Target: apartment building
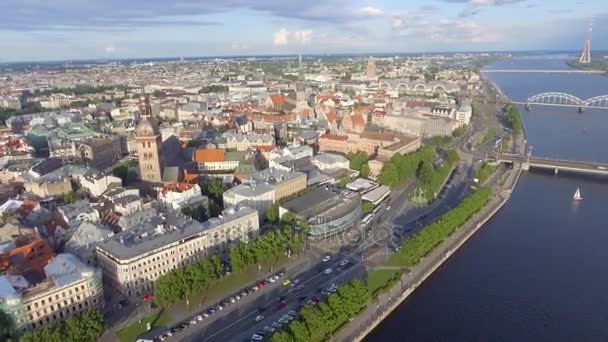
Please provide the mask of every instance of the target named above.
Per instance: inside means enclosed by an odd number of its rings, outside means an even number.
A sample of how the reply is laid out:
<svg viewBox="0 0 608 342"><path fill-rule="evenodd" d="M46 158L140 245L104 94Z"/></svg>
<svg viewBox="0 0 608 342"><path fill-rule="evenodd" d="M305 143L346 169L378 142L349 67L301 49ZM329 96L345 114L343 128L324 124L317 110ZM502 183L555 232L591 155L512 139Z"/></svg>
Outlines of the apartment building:
<svg viewBox="0 0 608 342"><path fill-rule="evenodd" d="M221 216L202 223L188 218L177 212L170 213L165 216L159 216L114 236L96 247L97 261L103 271L104 276L114 289L127 297L137 298L153 291L153 282L159 277L176 268L185 266L202 258L226 252L229 246L239 241L246 241L257 238L259 231L259 221L257 211L247 207L225 210Z"/></svg>
<svg viewBox="0 0 608 342"><path fill-rule="evenodd" d="M101 270L86 265L72 254L65 253L56 255L44 268L43 279L37 282L31 276L25 277L19 274L7 274L0 276L0 310L11 316L17 329L21 331L40 328L44 326L62 321L87 309L102 308L104 304Z"/></svg>

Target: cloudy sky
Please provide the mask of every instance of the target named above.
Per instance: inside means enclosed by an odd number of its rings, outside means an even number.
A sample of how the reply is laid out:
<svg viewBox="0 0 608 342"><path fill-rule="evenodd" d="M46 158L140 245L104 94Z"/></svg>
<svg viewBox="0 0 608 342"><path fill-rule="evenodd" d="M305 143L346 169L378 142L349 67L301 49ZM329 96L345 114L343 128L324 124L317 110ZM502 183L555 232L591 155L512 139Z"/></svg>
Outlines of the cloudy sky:
<svg viewBox="0 0 608 342"><path fill-rule="evenodd" d="M420 52L505 50L581 49L588 24L593 21L593 45L595 49L608 49L608 7L605 0L0 0L0 61L185 56L204 56L266 54L400 52Z"/></svg>

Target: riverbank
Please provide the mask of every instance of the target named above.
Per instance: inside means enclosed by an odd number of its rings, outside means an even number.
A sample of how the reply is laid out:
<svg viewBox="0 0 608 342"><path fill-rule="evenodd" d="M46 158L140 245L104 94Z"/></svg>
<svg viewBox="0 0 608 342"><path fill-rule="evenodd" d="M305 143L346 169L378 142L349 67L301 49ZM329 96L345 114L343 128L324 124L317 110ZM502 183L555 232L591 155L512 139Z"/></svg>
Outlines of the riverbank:
<svg viewBox="0 0 608 342"><path fill-rule="evenodd" d="M339 332L332 340L339 341L361 341L407 298L432 274L507 203L519 179L521 172L520 168L515 167L500 177L506 184L502 187L496 186L492 188L494 196L486 206L452 235L438 246L407 274L403 274L396 285L386 292L381 294L370 304L366 310L359 315L344 329Z"/></svg>
<svg viewBox="0 0 608 342"><path fill-rule="evenodd" d="M567 60L565 63L569 66L575 69L586 71L603 71L607 73L603 75L608 75L608 59L591 60L593 61L587 64L583 64L575 60Z"/></svg>

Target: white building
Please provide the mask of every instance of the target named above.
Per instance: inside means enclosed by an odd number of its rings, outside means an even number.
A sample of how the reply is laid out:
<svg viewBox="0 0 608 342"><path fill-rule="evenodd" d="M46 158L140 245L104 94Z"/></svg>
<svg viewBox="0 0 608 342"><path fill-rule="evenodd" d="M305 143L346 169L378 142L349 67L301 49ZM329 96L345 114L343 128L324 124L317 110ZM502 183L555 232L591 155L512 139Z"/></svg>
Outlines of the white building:
<svg viewBox="0 0 608 342"><path fill-rule="evenodd" d="M329 153L322 153L312 158L311 163L316 166L320 170L326 170L345 169L349 169L350 163L348 159L342 155Z"/></svg>
<svg viewBox="0 0 608 342"><path fill-rule="evenodd" d="M95 309L104 307L102 279L100 270L86 265L73 255L68 253L57 255L48 265L44 266L44 273L45 277L41 282L31 283L22 276L18 275L0 275L0 306L4 312L11 316L16 327L20 331L35 329L62 321L87 309Z"/></svg>
<svg viewBox="0 0 608 342"><path fill-rule="evenodd" d="M159 188L158 195L158 199L162 206L167 209L178 210L193 204L205 202L209 201L202 193L200 186L197 184L181 183L177 182L175 183L168 184L161 188Z"/></svg>
<svg viewBox="0 0 608 342"><path fill-rule="evenodd" d="M460 126L469 124L472 116L472 111L473 113L472 107L468 101L463 101L463 102L460 108L456 111L455 115L455 119L459 124Z"/></svg>
<svg viewBox="0 0 608 342"><path fill-rule="evenodd" d="M99 173L88 173L78 177L81 187L89 191L90 194L95 197L101 196L107 189L113 186L118 187L122 186L122 181L120 178L110 175L106 175Z"/></svg>
<svg viewBox="0 0 608 342"><path fill-rule="evenodd" d="M138 298L153 291L153 282L159 277L178 267L183 267L204 257L226 252L227 248L240 241L247 241L257 238L259 231L259 221L257 211L246 207L225 210L222 216L201 223L174 212L164 216L159 216L129 230L116 235L96 247L98 265L103 269L103 275L115 290L127 297Z"/></svg>

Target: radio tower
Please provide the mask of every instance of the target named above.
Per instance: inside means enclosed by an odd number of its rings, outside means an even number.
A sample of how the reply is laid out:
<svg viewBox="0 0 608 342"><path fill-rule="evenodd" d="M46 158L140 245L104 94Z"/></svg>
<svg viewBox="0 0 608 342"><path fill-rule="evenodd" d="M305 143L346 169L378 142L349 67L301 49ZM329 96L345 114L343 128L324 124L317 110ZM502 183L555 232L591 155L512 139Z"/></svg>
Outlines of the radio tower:
<svg viewBox="0 0 608 342"><path fill-rule="evenodd" d="M583 64L587 64L591 63L591 38L592 28L590 24L590 26L586 38L584 49L581 56L579 60L579 62Z"/></svg>

